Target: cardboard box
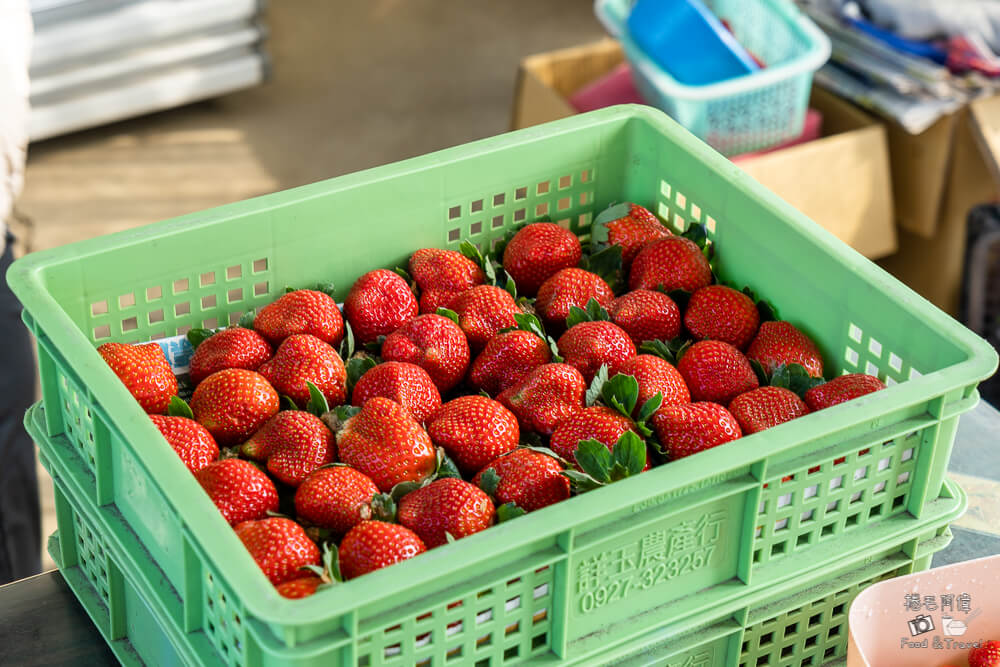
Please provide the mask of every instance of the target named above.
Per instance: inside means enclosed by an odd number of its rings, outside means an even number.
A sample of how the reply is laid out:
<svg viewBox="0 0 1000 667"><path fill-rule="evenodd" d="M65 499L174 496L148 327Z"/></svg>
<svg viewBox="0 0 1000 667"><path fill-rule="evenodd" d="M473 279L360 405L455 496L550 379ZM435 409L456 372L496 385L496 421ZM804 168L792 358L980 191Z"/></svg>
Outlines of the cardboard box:
<svg viewBox="0 0 1000 667"><path fill-rule="evenodd" d="M884 126L867 113L823 91L815 88L810 105L822 111L824 138L738 162L740 166L757 180L869 258L885 257L897 249L886 132ZM532 56L522 61L517 80L512 118L513 130L572 115L576 112L567 101L570 95L609 72L624 60L624 56L617 42L608 39L591 44Z"/></svg>

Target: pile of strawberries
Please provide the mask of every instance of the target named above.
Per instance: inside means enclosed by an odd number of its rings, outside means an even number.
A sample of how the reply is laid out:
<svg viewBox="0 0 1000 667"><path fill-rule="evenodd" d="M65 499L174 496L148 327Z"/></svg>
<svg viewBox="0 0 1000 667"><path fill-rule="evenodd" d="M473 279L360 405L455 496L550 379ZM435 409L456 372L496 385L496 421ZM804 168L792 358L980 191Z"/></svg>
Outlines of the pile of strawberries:
<svg viewBox="0 0 1000 667"><path fill-rule="evenodd" d="M533 222L512 233L487 257L467 242L457 251L425 248L415 251L406 270L375 269L356 280L339 310L329 285L290 291L231 329L191 331L190 405L177 396L181 388L158 345L103 344L98 350L186 464L281 595L301 598L336 580L351 579L581 493L885 387L875 376L845 375L824 383L822 355L811 339L746 290L720 284L712 271L714 248L701 226L675 236L646 208L619 203L596 218L585 247L576 235L551 222Z"/></svg>

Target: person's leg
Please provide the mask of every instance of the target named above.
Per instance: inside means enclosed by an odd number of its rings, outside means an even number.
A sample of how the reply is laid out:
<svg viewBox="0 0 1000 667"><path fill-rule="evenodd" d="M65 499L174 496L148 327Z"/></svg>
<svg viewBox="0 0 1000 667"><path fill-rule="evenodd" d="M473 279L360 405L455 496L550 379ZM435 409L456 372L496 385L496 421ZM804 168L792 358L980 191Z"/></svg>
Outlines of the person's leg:
<svg viewBox="0 0 1000 667"><path fill-rule="evenodd" d="M41 570L41 528L34 444L25 431L23 425L24 413L34 400L36 377L35 364L28 332L20 318L21 306L8 287L5 277L7 269L12 261L11 248L14 239L8 234L5 251L0 259L0 584L35 574Z"/></svg>

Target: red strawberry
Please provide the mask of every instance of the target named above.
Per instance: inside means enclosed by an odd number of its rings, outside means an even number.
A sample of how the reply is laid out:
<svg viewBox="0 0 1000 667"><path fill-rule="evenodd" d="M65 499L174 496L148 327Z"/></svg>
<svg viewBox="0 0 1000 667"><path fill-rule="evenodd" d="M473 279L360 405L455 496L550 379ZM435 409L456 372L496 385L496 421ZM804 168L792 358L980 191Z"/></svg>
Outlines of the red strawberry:
<svg viewBox="0 0 1000 667"><path fill-rule="evenodd" d="M671 233L650 210L630 202L628 214L620 218L604 223L608 231L608 245L622 245L623 267L628 268L638 253L647 243L660 239L670 237Z"/></svg>
<svg viewBox="0 0 1000 667"><path fill-rule="evenodd" d="M316 416L308 412L287 409L274 416L241 447L241 451L245 456L262 461L266 460L268 471L284 484L297 487L316 469L333 461L336 456L335 438L329 428Z"/></svg>
<svg viewBox="0 0 1000 667"><path fill-rule="evenodd" d="M344 327L343 318L334 299L326 293L316 290L302 289L287 293L262 309L256 316L253 323L254 329L270 342L276 345L291 335L302 334L310 334L334 346L339 345L344 335Z"/></svg>
<svg viewBox="0 0 1000 667"><path fill-rule="evenodd" d="M299 599L311 596L316 592L319 587L325 583L321 577L314 575L309 575L304 577L293 579L280 584L276 587L279 594L288 599Z"/></svg>
<svg viewBox="0 0 1000 667"><path fill-rule="evenodd" d="M220 453L218 446L211 434L200 424L192 419L176 416L149 415L153 422L168 442L191 472L196 472L218 458Z"/></svg>
<svg viewBox="0 0 1000 667"><path fill-rule="evenodd" d="M473 387L484 390L492 396L496 396L505 389L521 380L531 369L551 361L551 351L547 342L533 333L521 330L515 330L497 335L490 339L474 361L469 372L468 380Z"/></svg>
<svg viewBox="0 0 1000 667"><path fill-rule="evenodd" d="M243 442L279 411L279 396L270 383L259 373L242 369L225 369L209 376L198 385L194 391L190 404L195 419L207 429L219 444L227 446Z"/></svg>
<svg viewBox="0 0 1000 667"><path fill-rule="evenodd" d="M747 349L747 356L760 362L769 376L780 366L796 363L801 365L814 377L823 377L823 361L821 353L813 341L793 325L784 321L771 321L761 323L757 334Z"/></svg>
<svg viewBox="0 0 1000 667"><path fill-rule="evenodd" d="M264 518L268 511L277 511L279 501L275 486L267 475L251 463L242 459L228 458L211 463L194 474L197 480L212 500L228 523L235 526L241 522Z"/></svg>
<svg viewBox="0 0 1000 667"><path fill-rule="evenodd" d="M426 551L426 547L422 540L411 530L401 525L377 521L363 521L350 530L341 543L339 550L339 562L343 577L348 580L408 559Z"/></svg>
<svg viewBox="0 0 1000 667"><path fill-rule="evenodd" d="M559 338L558 348L566 363L572 365L582 373L586 381L590 382L601 366L606 364L610 377L618 373L622 364L636 355L636 349L629 335L622 329L613 323L604 321L580 322L572 327Z"/></svg>
<svg viewBox="0 0 1000 667"><path fill-rule="evenodd" d="M562 474L563 467L558 461L550 456L525 448L521 448L497 459L475 477L472 483L479 487L487 470L493 470L499 477L499 483L492 494L497 506L512 502L528 513L566 499L570 496L570 480Z"/></svg>
<svg viewBox="0 0 1000 667"><path fill-rule="evenodd" d="M406 481L421 481L435 471L436 455L430 436L401 404L387 398L376 396L365 403L360 412L346 421L337 435L337 445L341 460L365 474L384 492L389 492L396 484Z"/></svg>
<svg viewBox="0 0 1000 667"><path fill-rule="evenodd" d="M726 342L709 340L695 343L683 355L676 366L688 387L693 401L709 401L726 405L737 396L758 387L759 382L747 358L736 348Z"/></svg>
<svg viewBox="0 0 1000 667"><path fill-rule="evenodd" d="M671 460L678 459L740 438L742 433L737 419L721 405L710 402L698 402L687 404L662 407L655 413L651 421L660 443Z"/></svg>
<svg viewBox="0 0 1000 667"><path fill-rule="evenodd" d="M815 411L830 407L886 388L885 384L877 377L865 374L845 374L837 377L825 383L810 389L804 395L805 402L811 410Z"/></svg>
<svg viewBox="0 0 1000 667"><path fill-rule="evenodd" d="M324 396L331 407L343 404L346 399L347 374L345 366L336 350L318 338L309 334L298 334L287 337L280 345L274 357L260 367L259 371L274 387L281 394L290 397L299 408L306 408L310 398L307 382L312 382Z"/></svg>
<svg viewBox="0 0 1000 667"><path fill-rule="evenodd" d="M288 518L268 518L260 520L243 522L235 527L235 532L269 580L276 586L288 581L309 576L308 571L300 568L307 565L320 565L320 551L314 542L310 540L301 526Z"/></svg>
<svg viewBox="0 0 1000 667"><path fill-rule="evenodd" d="M299 519L329 530L339 538L363 520L361 512L363 507L369 506L374 496L379 493L379 489L371 479L356 469L343 465L336 465L315 470L297 489L294 499L296 514Z"/></svg>
<svg viewBox="0 0 1000 667"><path fill-rule="evenodd" d="M968 657L969 667L1000 667L1000 641L985 641L981 646L971 649Z"/></svg>
<svg viewBox="0 0 1000 667"><path fill-rule="evenodd" d="M562 269L576 266L581 260L582 252L579 240L573 233L553 223L534 223L526 226L516 233L504 249L502 264L508 275L514 279L519 293L533 297L547 279Z"/></svg>
<svg viewBox="0 0 1000 667"><path fill-rule="evenodd" d="M477 264L457 251L432 248L424 248L416 251L410 258L409 269L421 292L419 304L421 313L436 313L438 307L450 308L455 298L461 293L473 287L484 283L484 274Z"/></svg>
<svg viewBox="0 0 1000 667"><path fill-rule="evenodd" d="M407 362L420 366L428 373L441 393L447 392L460 382L466 373L470 359L470 349L464 333L451 319L435 314L425 314L412 319L387 337L381 348L381 355L385 361Z"/></svg>
<svg viewBox="0 0 1000 667"><path fill-rule="evenodd" d="M374 342L380 335L388 335L418 314L418 302L404 279L392 271L385 269L380 269L364 274L354 284L344 301L344 314L351 326L355 338L361 343Z"/></svg>
<svg viewBox="0 0 1000 667"><path fill-rule="evenodd" d="M746 348L756 334L760 321L759 313L753 301L745 294L724 285L710 285L699 289L692 294L684 316L684 323L689 332L697 339L711 339L726 342L741 350Z"/></svg>
<svg viewBox="0 0 1000 667"><path fill-rule="evenodd" d="M522 429L550 435L561 422L584 407L584 400L587 387L585 379L577 369L567 364L558 363L540 365L528 373L521 381L502 392L497 400L512 411L517 417Z"/></svg>
<svg viewBox="0 0 1000 667"><path fill-rule="evenodd" d="M498 457L516 448L519 441L519 428L516 416L497 401L476 395L458 397L444 404L427 422L427 430L433 442L444 449L464 475L473 475Z"/></svg>
<svg viewBox="0 0 1000 667"><path fill-rule="evenodd" d="M493 524L495 509L489 497L476 486L456 478L442 478L403 497L399 504L398 522L418 535L429 549L448 543L446 533L456 540L484 530Z"/></svg>
<svg viewBox="0 0 1000 667"><path fill-rule="evenodd" d="M424 423L441 405L441 396L432 379L424 369L412 363L388 361L374 367L362 376L354 388L352 399L353 406L361 407L374 397L379 396L391 399L406 408L417 422Z"/></svg>
<svg viewBox="0 0 1000 667"><path fill-rule="evenodd" d="M496 286L480 285L463 293L452 303L453 309L459 316L459 325L467 336L471 349L475 352L482 350L488 340L504 329L516 327L515 314L522 312L509 292Z"/></svg>
<svg viewBox="0 0 1000 667"><path fill-rule="evenodd" d="M809 409L799 396L789 389L772 386L763 386L740 395L731 401L728 408L739 423L743 434L749 434L759 432L809 413Z"/></svg>
<svg viewBox="0 0 1000 667"><path fill-rule="evenodd" d="M131 345L116 343L106 343L96 348L99 354L123 383L145 412L152 414L162 414L166 411L172 397L178 394L177 380L160 346L154 342L141 345Z"/></svg>
<svg viewBox="0 0 1000 667"><path fill-rule="evenodd" d="M654 290L661 287L667 291L682 289L692 292L711 283L712 279L711 269L707 260L698 245L688 239L680 237L671 237L646 244L632 263L629 279L629 286L632 291L640 288Z"/></svg>
<svg viewBox="0 0 1000 667"><path fill-rule="evenodd" d="M235 327L220 331L199 344L190 360L190 379L196 385L213 373L229 368L237 368L255 371L273 356L273 348L260 334L253 330L241 327Z"/></svg>
<svg viewBox="0 0 1000 667"><path fill-rule="evenodd" d="M538 290L535 307L543 322L554 331L560 331L566 329L566 320L573 306L585 309L590 299L594 298L603 307L608 308L614 299L614 295L609 285L599 275L577 268L567 268L559 271L547 279Z"/></svg>
<svg viewBox="0 0 1000 667"><path fill-rule="evenodd" d="M658 291L639 289L630 292L616 299L609 308L613 322L628 333L637 348L643 342L649 340L670 340L680 335L680 311L674 301L667 295Z"/></svg>
<svg viewBox="0 0 1000 667"><path fill-rule="evenodd" d="M554 431L550 440L550 448L557 454L568 461L575 463L575 453L581 440L595 439L606 445L610 451L621 436L628 431L638 432L633 421L614 410L601 406L594 406L585 408L566 419Z"/></svg>
<svg viewBox="0 0 1000 667"><path fill-rule="evenodd" d="M639 388L638 397L634 414L651 398L659 392L662 396L661 406L691 403L690 392L683 378L675 367L667 361L657 356L646 354L640 354L620 365L619 374L631 375L636 378Z"/></svg>

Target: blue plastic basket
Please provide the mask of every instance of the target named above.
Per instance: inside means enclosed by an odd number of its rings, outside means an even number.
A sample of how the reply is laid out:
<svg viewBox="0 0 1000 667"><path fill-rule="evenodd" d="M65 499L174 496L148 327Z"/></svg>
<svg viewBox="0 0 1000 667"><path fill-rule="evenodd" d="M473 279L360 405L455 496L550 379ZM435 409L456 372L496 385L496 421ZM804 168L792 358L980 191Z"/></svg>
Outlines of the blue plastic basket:
<svg viewBox="0 0 1000 667"><path fill-rule="evenodd" d="M697 136L725 155L734 155L764 148L799 136L802 131L814 72L827 61L831 49L829 39L788 0L703 0L704 4L731 27L737 40L766 64L764 69L717 83L695 86L682 84L660 67L632 40L626 26L634 0L595 0L595 12L608 31L620 40L632 67L636 86L649 103L662 109Z"/></svg>

